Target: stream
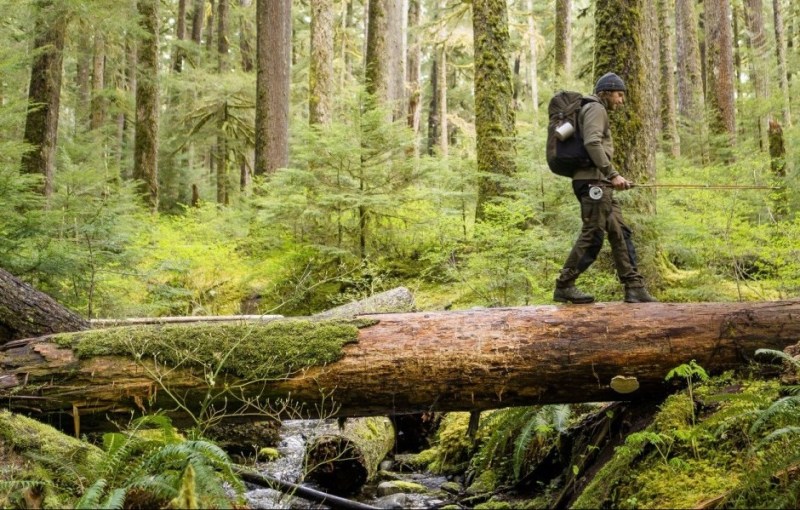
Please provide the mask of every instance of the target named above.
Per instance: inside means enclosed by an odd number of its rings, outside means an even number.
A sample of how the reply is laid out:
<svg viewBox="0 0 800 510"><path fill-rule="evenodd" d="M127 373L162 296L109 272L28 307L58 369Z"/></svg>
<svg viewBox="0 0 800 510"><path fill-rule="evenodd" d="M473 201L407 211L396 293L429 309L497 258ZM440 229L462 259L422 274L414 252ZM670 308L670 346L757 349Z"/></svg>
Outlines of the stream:
<svg viewBox="0 0 800 510"><path fill-rule="evenodd" d="M387 490L378 486L386 480L374 480L367 484L360 492L349 499L380 508L392 509L397 508L425 509L441 507L446 504L455 502L454 496L440 490L449 478L425 473L400 473L393 470L394 462L390 459L382 462L381 469L391 473L391 479L412 482L422 485L429 489L425 494L400 493L385 495L379 495ZM280 438L277 448L281 456L273 461L257 463L255 467L261 474L292 483L300 483L303 472L303 463L306 444L317 435L333 430L337 427L336 420L288 420L281 423ZM255 488L248 484L249 490L244 494L250 509L295 509L328 508L325 506L267 488ZM318 490L323 490L312 483L303 482L303 485Z"/></svg>

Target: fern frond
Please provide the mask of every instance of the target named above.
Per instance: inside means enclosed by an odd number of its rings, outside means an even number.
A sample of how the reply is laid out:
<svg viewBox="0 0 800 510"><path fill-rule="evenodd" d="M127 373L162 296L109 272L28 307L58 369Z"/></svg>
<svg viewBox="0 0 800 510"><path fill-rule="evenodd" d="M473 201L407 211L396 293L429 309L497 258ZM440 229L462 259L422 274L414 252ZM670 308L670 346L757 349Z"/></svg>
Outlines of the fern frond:
<svg viewBox="0 0 800 510"><path fill-rule="evenodd" d="M37 487L39 488L44 487L52 487L55 485L50 482L41 480L0 480L0 492L8 492L21 489L27 489Z"/></svg>
<svg viewBox="0 0 800 510"><path fill-rule="evenodd" d="M760 356L764 358L770 358L774 360L780 360L788 363L793 366L796 370L800 370L800 361L799 361L783 351L771 349L762 348L755 351L756 357Z"/></svg>
<svg viewBox="0 0 800 510"><path fill-rule="evenodd" d="M545 407L552 408L552 420L553 428L560 433L566 431L569 424L569 421L572 415L572 407L568 404L559 404Z"/></svg>
<svg viewBox="0 0 800 510"><path fill-rule="evenodd" d="M92 509L101 507L100 501L104 494L107 482L104 478L100 478L93 483L90 487L89 486L75 505L76 510L81 509Z"/></svg>
<svg viewBox="0 0 800 510"><path fill-rule="evenodd" d="M772 432L762 439L756 446L760 446L767 443L783 437L791 435L800 434L800 426L788 426L776 430Z"/></svg>
<svg viewBox="0 0 800 510"><path fill-rule="evenodd" d="M522 428L514 443L514 450L512 459L513 463L513 472L515 480L519 480L521 477L521 473L532 438L535 437L537 429L537 421L534 419L529 419Z"/></svg>
<svg viewBox="0 0 800 510"><path fill-rule="evenodd" d="M127 496L128 488L119 488L112 491L111 492L103 503L101 507L105 509L119 510L123 508Z"/></svg>
<svg viewBox="0 0 800 510"><path fill-rule="evenodd" d="M795 395L782 398L776 401L768 408L761 412L756 420L751 427L750 433L754 433L761 429L768 422L777 418L784 418L792 421L796 421L800 415L800 396Z"/></svg>

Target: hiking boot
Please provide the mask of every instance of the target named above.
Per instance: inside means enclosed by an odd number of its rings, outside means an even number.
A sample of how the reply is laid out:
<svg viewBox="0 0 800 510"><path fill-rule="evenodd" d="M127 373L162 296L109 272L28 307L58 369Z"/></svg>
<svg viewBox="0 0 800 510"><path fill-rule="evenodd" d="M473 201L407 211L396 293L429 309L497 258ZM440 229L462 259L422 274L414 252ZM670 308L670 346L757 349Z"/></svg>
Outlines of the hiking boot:
<svg viewBox="0 0 800 510"><path fill-rule="evenodd" d="M657 302L657 300L649 294L645 287L635 287L631 288L625 288L625 294L624 301L628 303L636 303Z"/></svg>
<svg viewBox="0 0 800 510"><path fill-rule="evenodd" d="M553 297L554 301L559 302L568 302L576 304L586 304L594 302L595 298L591 295L583 293L574 286L560 288L556 287Z"/></svg>

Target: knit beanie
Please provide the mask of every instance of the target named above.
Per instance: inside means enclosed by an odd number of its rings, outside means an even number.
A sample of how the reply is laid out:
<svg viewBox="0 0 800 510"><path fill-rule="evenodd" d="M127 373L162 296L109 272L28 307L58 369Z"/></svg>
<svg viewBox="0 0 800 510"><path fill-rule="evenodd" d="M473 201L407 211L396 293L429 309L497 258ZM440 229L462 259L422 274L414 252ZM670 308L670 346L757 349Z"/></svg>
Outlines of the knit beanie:
<svg viewBox="0 0 800 510"><path fill-rule="evenodd" d="M598 79L595 88L595 93L603 91L626 91L626 87L624 82L617 74L611 73L607 73Z"/></svg>

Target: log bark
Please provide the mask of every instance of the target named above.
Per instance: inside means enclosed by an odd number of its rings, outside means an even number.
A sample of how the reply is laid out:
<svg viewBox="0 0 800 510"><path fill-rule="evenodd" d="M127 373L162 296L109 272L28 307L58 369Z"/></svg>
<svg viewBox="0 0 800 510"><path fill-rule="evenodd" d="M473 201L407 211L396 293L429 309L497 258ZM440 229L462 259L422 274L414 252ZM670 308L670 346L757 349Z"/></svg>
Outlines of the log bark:
<svg viewBox="0 0 800 510"><path fill-rule="evenodd" d="M263 378L237 388L240 397L285 398L307 404L311 415L325 398L324 416L365 416L437 411L477 410L536 404L656 399L672 389L663 379L670 369L694 359L711 373L743 366L758 348L783 349L800 339L800 300L750 303L654 303L644 304L600 303L583 306L552 306L368 315L373 323L358 330L354 342L345 342L339 360L293 371L285 377ZM80 414L83 430L109 428L107 417L164 409L177 423L186 414L177 409L172 398L180 394L187 408L198 405L207 397L210 380L216 389L229 388L242 381L241 375L221 372L215 379L186 361L165 370L163 353L156 359L161 369L158 385L152 380L153 359L105 355L79 357L75 351L89 334L112 336L117 329L73 334L70 347L49 337L11 342L0 348L0 400L9 410L33 412L41 415ZM230 359L245 360L270 347L271 339L258 337L260 331L285 320L248 325L248 351L231 349ZM198 346L213 340L203 339L204 329L221 325L204 325L185 330ZM134 327L128 335L147 330L156 337L183 326ZM216 392L220 405L232 406L231 393ZM313 343L313 334L298 335L295 347ZM277 355L277 360L298 355L293 351Z"/></svg>
<svg viewBox="0 0 800 510"><path fill-rule="evenodd" d="M315 438L306 453L306 477L332 493L340 495L354 494L360 490L364 484L373 479L378 471L380 463L391 450L394 444L394 428L388 418L368 417L345 421L342 429L337 433L326 433Z"/></svg>
<svg viewBox="0 0 800 510"><path fill-rule="evenodd" d="M89 328L89 323L78 315L64 307L50 297L18 279L4 270L0 269L0 344L17 339L36 337L59 332L84 330Z"/></svg>

